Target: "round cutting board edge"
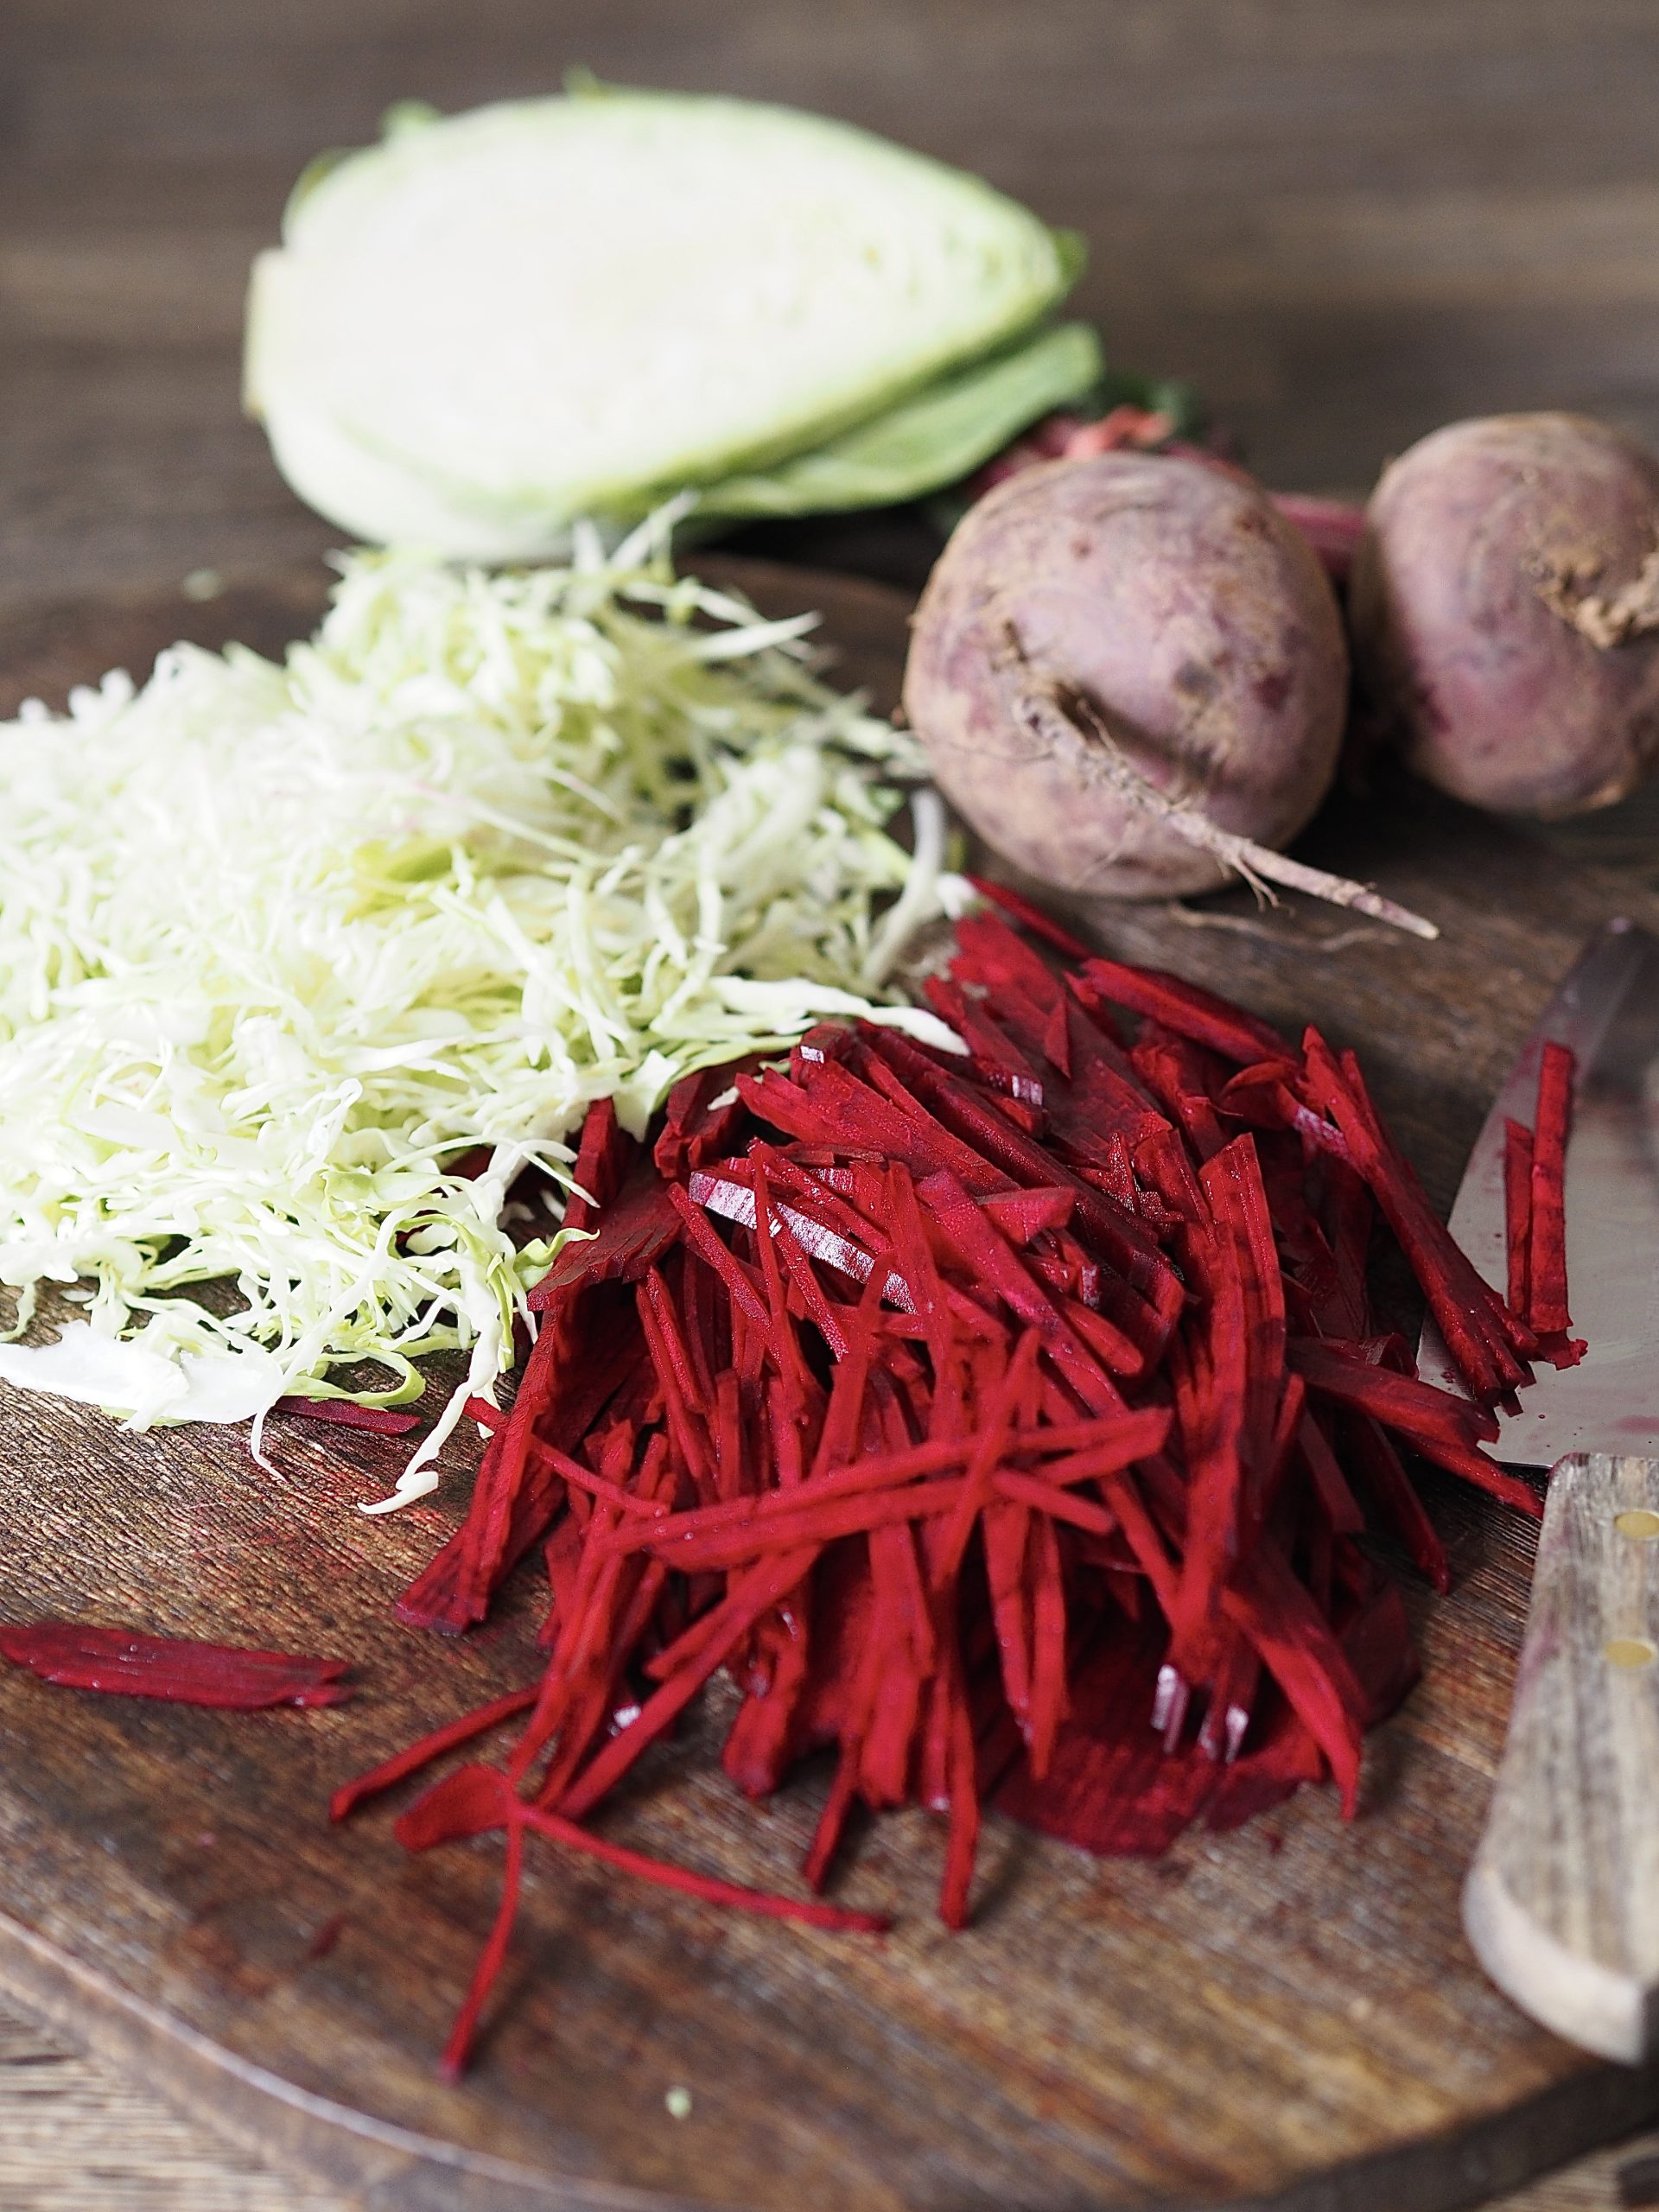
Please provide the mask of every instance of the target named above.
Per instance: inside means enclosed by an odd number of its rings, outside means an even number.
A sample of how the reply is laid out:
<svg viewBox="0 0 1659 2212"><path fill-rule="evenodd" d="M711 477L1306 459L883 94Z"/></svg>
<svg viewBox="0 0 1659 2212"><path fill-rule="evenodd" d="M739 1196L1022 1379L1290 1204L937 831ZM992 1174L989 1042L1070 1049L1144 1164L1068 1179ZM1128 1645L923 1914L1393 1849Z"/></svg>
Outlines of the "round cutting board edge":
<svg viewBox="0 0 1659 2212"><path fill-rule="evenodd" d="M1102 1874L1099 1886L1128 1897L1132 1910L1152 1914L1158 1943L1121 1955L1120 1964L1160 1961L1173 1987L1164 1999L1148 1979L1120 1995L1107 1988L1087 2002L1141 2012L1163 2067L1124 2071L1119 2079L1068 2072L1058 2050L1055 2111L1047 2116L1028 2083L1011 2100L1009 2124L1031 2130L1021 2202L1057 2208L1088 2202L1247 2202L1334 2212L1396 2201L1430 2211L1469 2202L1593 2145L1659 2108L1659 2084L1652 2078L1595 2064L1518 2020L1482 1983L1471 1961L1459 1952L1453 1923L1444 1956L1402 1970L1456 1985L1454 2004L1430 2009L1424 2032L1456 2024L1489 2038L1491 2066L1464 2069L1470 2094L1443 2098L1427 2129L1412 2124L1412 2098L1400 2094L1401 2061L1389 2043L1394 2002L1408 2030L1410 1990L1402 1986L1377 2003L1374 2031L1333 2040L1332 2012L1309 2002L1306 2063L1265 2057L1256 2094L1282 2096L1287 2081L1303 2080L1308 2109L1290 2126L1262 2110L1268 2149L1237 2157L1233 2171L1212 2144L1200 2158L1180 2155L1185 2112L1195 2133L1206 2104L1233 2100L1245 2110L1231 2139L1247 2139L1253 2068L1224 2008L1248 1983L1295 1980L1295 1947L1274 1930L1275 1905L1240 1936L1244 1956L1216 1954L1239 1984L1219 1983L1212 2043L1203 2040L1204 2010L1184 1999L1179 1985L1205 1970L1209 1937L1195 1938L1187 1896L1207 1881L1224 1902L1240 1903L1246 1853L1258 1878L1262 1850L1245 1835L1192 1852L1180 1886L1162 1887L1145 1869ZM545 2162L490 2156L479 2148L479 2126L453 2124L454 2092L432 2092L433 2116L452 2139L419 2123L420 2102L403 2092L399 2115L369 2109L373 2095L346 2100L283 2075L283 2036L276 2037L263 2063L260 2004L238 2016L218 2001L188 2018L175 1925L213 1916L159 1859L137 1878L157 1892L152 1902L163 1934L147 1947L151 1923L140 1914L137 1932L76 1923L77 1910L113 1906L118 1891L94 1883L86 1890L38 1849L10 1862L0 1902L0 1980L123 2062L141 2069L176 2099L270 2157L366 2193L366 2202L473 2207L489 2212L533 2203L665 2211L679 2204L755 2201L746 2184L755 2171L744 2158L703 2158L695 2133L684 2137L682 2181L635 2186L595 2170L605 2146L593 2146L564 2174ZM59 706L72 683L95 680L108 665L124 665L141 679L157 650L181 637L214 645L232 636L269 653L308 628L321 609L328 579L322 570L230 579L214 599L156 594L41 610L9 621L0 649L0 713L31 692ZM1525 1586L1526 1563L1483 1509L1459 1502L1466 1584L1461 1601L1428 1616L1429 1680L1391 1739L1391 1763L1443 1762L1449 1801L1478 1805L1502 1719ZM1382 1011L1425 991L1436 1020L1473 1004L1472 1020L1491 1031L1471 1075L1437 1043L1424 1112L1441 1127L1422 1128L1424 1146L1443 1133L1442 1095L1455 1090L1465 1122L1484 1077L1481 1070L1506 1049L1500 1007L1481 1004L1466 947L1445 974L1412 947L1394 964L1390 948L1359 953L1355 969L1314 963L1315 996L1332 1000L1337 1027L1344 1006L1359 1030L1383 1035ZM890 588L858 579L709 556L697 564L746 588L768 613L817 607L824 615L823 637L836 649L837 678L868 686L879 709L893 705L903 654L907 602ZM1524 868L1535 900L1537 856L1510 836L1430 804L1413 838L1414 856L1393 872L1416 870L1430 892L1462 903L1465 933L1480 925L1474 955L1515 977L1517 947L1497 920L1478 921L1495 905L1487 887ZM1292 1004L1306 984L1319 935L1286 938L1281 946L1218 933L1200 935L1154 910L1136 910L1113 921L1114 946L1135 957L1160 957L1238 990L1240 995ZM899 2160L878 2172L849 2145L844 2169L818 2164L817 2184L795 2202L876 2208L963 2202L948 2178L956 2165L945 2123L931 2142L925 2116L909 2126ZM1353 1838L1337 1838L1341 1852L1313 1851L1310 1866L1350 1867L1345 1910L1360 1909L1351 1854L1382 1855L1370 1872L1387 1884L1423 1880L1435 1854L1473 1843L1472 1834L1412 1834L1395 1853L1388 1822L1424 1815L1398 1787L1386 1792ZM963 1990L931 1988L931 1954L926 1955L930 1990L906 2035L938 2044L918 2072L963 2065L975 2075L991 2061L977 2052ZM1382 2050L1371 2110L1352 2084L1322 2102L1318 2088L1322 2066L1333 2082L1363 2064L1366 2044L1374 2039ZM1560 894L1555 932L1562 940L1609 895L1591 886ZM1254 2016L1256 2027L1282 2038L1294 2037L1298 2002L1292 1986ZM1094 2183L1087 2180L1089 2117L1077 2101L1090 2079L1098 2087L1101 2164ZM372 1964L369 1993L354 1984L334 2030L343 2042L362 2031L364 2005L373 2010ZM71 1414L78 1459L96 1454L95 1416ZM868 2082L842 2086L848 2127L856 2130ZM48 1725L73 1733L79 1709L54 1696ZM1011 1879L1037 1882L1054 1846L1042 1846ZM72 1856L93 1846L61 1821L54 1841ZM37 1844L53 1818L35 1805L20 1825ZM1541 986L1558 949L1552 940L1530 954ZM827 2102L837 2097L836 2054L826 2050L823 2088ZM833 2161L838 2131L832 2118L816 2139L824 2161ZM1440 1879L1436 1909L1441 1941L1447 1937L1446 1881ZM12 1683L0 1708L0 1725L26 1701ZM1075 1896L1079 1872L1069 1863L1060 1867L1059 1889ZM0 1460L17 1432L16 1421L0 1420ZM7 1761L20 1796L29 1796L28 1770ZM1312 1802L1287 1816L1291 1825L1320 1818ZM1332 1973L1316 1941L1312 1974ZM0 1527L19 1494L0 1491ZM27 1712L40 1713L38 1686L28 1685ZM210 1970L234 1984L235 1972L219 1959ZM132 1763L135 1790L147 1755L141 1746ZM1479 1643L1472 1666L1459 1637ZM1496 2073L1512 2071L1513 2102ZM1450 1116L1449 1141L1460 1142L1456 1110ZM1209 2083L1203 2077L1206 2060L1220 2069ZM1131 2146L1115 2153L1115 2128ZM1473 1602L1468 1620L1460 1622L1456 1607ZM1316 1923L1319 1916L1310 1898L1301 1907ZM326 1998L311 2018L330 2018ZM1402 1088L1421 1070L1402 1070ZM167 1783L158 1770L153 1782L158 1796ZM234 2024L215 2034L215 2017ZM975 2187L958 2168L957 2186ZM1351 824L1336 837L1362 835Z"/></svg>

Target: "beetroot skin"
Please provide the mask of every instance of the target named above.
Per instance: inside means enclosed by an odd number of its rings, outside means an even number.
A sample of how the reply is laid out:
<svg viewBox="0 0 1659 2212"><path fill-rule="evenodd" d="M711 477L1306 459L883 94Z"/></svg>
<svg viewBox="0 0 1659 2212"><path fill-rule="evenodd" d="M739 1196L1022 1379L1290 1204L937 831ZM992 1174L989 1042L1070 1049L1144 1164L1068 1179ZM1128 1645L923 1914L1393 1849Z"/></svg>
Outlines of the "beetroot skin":
<svg viewBox="0 0 1659 2212"><path fill-rule="evenodd" d="M1336 766L1346 703L1347 657L1332 587L1306 541L1255 486L1186 459L1114 452L1033 467L999 486L967 513L935 568L915 618L905 691L906 709L942 788L987 842L1039 880L1069 892L1161 899L1208 890L1229 880L1226 862L1194 844L1106 778L1086 730L1032 729L1017 711L1020 688L1035 681L1082 698L1142 778L1235 835L1280 848L1302 828L1325 795Z"/></svg>
<svg viewBox="0 0 1659 2212"><path fill-rule="evenodd" d="M1613 429L1573 415L1535 413L1452 423L1425 438L1388 467L1375 493L1351 577L1348 613L1363 692L1417 773L1465 803L1548 818L1593 809L1623 798L1650 773L1659 755L1659 456Z"/></svg>

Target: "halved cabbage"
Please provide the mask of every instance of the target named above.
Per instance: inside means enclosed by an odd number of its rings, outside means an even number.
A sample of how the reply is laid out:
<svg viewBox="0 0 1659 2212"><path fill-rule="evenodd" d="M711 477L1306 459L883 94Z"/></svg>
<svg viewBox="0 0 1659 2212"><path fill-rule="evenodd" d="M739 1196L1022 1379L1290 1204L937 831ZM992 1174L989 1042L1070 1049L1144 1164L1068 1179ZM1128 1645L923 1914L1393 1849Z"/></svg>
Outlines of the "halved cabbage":
<svg viewBox="0 0 1659 2212"><path fill-rule="evenodd" d="M914 496L961 474L1047 408L1084 392L1100 370L1094 334L1078 327L1029 338L1070 289L1081 262L1078 245L980 181L838 122L734 99L593 88L564 97L504 103L447 119L402 111L381 146L312 165L289 203L283 246L256 263L249 309L245 391L293 487L331 519L362 537L420 541L454 556L512 560L560 550L578 514L627 522L683 487L722 486L710 512L775 513Z"/></svg>

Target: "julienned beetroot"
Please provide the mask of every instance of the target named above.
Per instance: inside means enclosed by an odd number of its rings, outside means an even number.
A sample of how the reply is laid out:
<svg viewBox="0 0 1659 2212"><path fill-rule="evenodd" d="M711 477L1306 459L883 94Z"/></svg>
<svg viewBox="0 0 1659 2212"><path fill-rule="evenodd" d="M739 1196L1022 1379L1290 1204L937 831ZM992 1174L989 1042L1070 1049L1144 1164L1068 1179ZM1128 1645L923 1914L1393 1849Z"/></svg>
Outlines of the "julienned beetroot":
<svg viewBox="0 0 1659 2212"><path fill-rule="evenodd" d="M1178 977L1095 958L1030 915L1073 965L1062 977L1000 920L966 921L951 973L930 990L967 1052L933 1052L884 1027L822 1028L801 1042L787 1067L739 1075L735 1110L705 1077L677 1091L652 1157L596 1107L582 1141L578 1218L597 1234L563 1253L537 1295L542 1329L510 1416L496 1415L467 1519L402 1602L404 1619L456 1631L481 1618L513 1563L540 1547L551 1592L543 1681L455 1722L340 1791L336 1817L443 1753L517 1719L523 1732L499 1765L467 1764L431 1788L397 1822L410 1849L504 1827L509 1849L503 1908L445 2056L461 2066L506 1949L527 1834L608 1855L637 1874L772 1914L855 1929L871 1916L728 1888L602 1844L582 1826L717 1673L738 1692L722 1763L743 1792L763 1796L815 1748L835 1757L805 1873L815 1890L828 1878L852 1808L924 1802L947 1816L940 1911L951 1926L968 1916L982 1800L1096 1851L1160 1852L1194 1818L1225 1828L1325 1775L1355 1809L1362 1733L1403 1695L1416 1670L1397 1588L1360 1536L1389 1528L1440 1588L1448 1567L1396 1443L1534 1515L1538 1495L1480 1451L1497 1429L1487 1408L1529 1378L1536 1335L1456 1250L1375 1110L1357 1065L1310 1031L1301 1045ZM1393 1230L1441 1324L1471 1395L1427 1386L1372 1308L1366 1262L1380 1217ZM1558 1147L1540 1108L1546 1215ZM1131 1044L1112 1009L1141 1017Z"/></svg>
<svg viewBox="0 0 1659 2212"><path fill-rule="evenodd" d="M0 1656L44 1681L67 1688L237 1711L257 1711L282 1705L310 1707L336 1705L352 1697L345 1662L154 1635L134 1630L53 1618L0 1624Z"/></svg>
<svg viewBox="0 0 1659 2212"><path fill-rule="evenodd" d="M1358 675L1372 704L1402 743L1411 767L1433 784L1473 805L1554 817L1599 807L1626 797L1659 762L1659 455L1607 426L1567 414L1513 415L1454 423L1429 435L1389 466L1374 493L1350 586L1349 618Z"/></svg>
<svg viewBox="0 0 1659 2212"><path fill-rule="evenodd" d="M276 1400L271 1410L316 1421L393 1436L407 1434L421 1426L419 1415L387 1408L365 1406L346 1398L314 1399L299 1396L284 1396Z"/></svg>
<svg viewBox="0 0 1659 2212"><path fill-rule="evenodd" d="M1541 1058L1535 1128L1531 1130L1510 1119L1507 1123L1503 1167L1510 1306L1524 1314L1546 1355L1560 1366L1576 1365L1587 1346L1571 1338L1565 1226L1565 1165L1577 1061L1569 1048L1553 1040L1545 1044Z"/></svg>

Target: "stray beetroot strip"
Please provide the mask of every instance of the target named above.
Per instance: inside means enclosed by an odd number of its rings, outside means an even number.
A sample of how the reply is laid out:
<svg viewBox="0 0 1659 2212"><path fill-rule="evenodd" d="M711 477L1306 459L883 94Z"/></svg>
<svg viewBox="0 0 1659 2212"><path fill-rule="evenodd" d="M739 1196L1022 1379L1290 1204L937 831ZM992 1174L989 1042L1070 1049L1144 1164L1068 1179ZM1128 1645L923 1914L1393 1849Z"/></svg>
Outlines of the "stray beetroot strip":
<svg viewBox="0 0 1659 2212"><path fill-rule="evenodd" d="M1005 884L976 874L967 878L977 892L997 906L1012 920L1071 962L1085 961L1090 957L1090 949L1041 908Z"/></svg>
<svg viewBox="0 0 1659 2212"><path fill-rule="evenodd" d="M574 1821L517 1800L496 1769L463 1768L448 1778L442 1821L408 1838L413 1849L427 1848L438 1842L518 1825L646 1880L704 1901L821 1929L878 1934L890 1930L891 1916L767 1892L675 1866L594 1834Z"/></svg>
<svg viewBox="0 0 1659 2212"><path fill-rule="evenodd" d="M1414 1172L1391 1141L1351 1059L1339 1063L1317 1033L1310 1029L1305 1039L1305 1060L1300 1086L1306 1104L1330 1116L1348 1163L1364 1179L1409 1262L1471 1395L1488 1407L1531 1377L1517 1352L1537 1348L1523 1318L1514 1315L1484 1281L1432 1211Z"/></svg>
<svg viewBox="0 0 1659 2212"><path fill-rule="evenodd" d="M330 1799L329 1817L334 1822L343 1821L364 1802L391 1788L445 1754L534 1707L538 1692L532 1688L505 1694L435 1731L381 1764L339 1788Z"/></svg>
<svg viewBox="0 0 1659 2212"><path fill-rule="evenodd" d="M1570 1128L1575 1059L1570 1050L1552 1039L1545 1044L1541 1062L1531 1161L1529 1263L1529 1321L1540 1336L1564 1332L1571 1328L1567 1296L1564 1191L1566 1146Z"/></svg>
<svg viewBox="0 0 1659 2212"><path fill-rule="evenodd" d="M652 1883L706 1902L820 1929L881 1935L892 1927L891 1916L766 1892L673 1866L596 1835L567 1819L532 1808L522 1808L516 1815L530 1829Z"/></svg>
<svg viewBox="0 0 1659 2212"><path fill-rule="evenodd" d="M1361 1415L1348 1425L1349 1446L1358 1471L1402 1539L1414 1564L1442 1595L1452 1587L1450 1565L1443 1545L1393 1443L1375 1420Z"/></svg>
<svg viewBox="0 0 1659 2212"><path fill-rule="evenodd" d="M310 1707L340 1705L353 1695L345 1662L242 1648L63 1620L46 1619L0 1624L0 1655L47 1682L86 1690L229 1710L254 1711L285 1705Z"/></svg>
<svg viewBox="0 0 1659 2212"><path fill-rule="evenodd" d="M1097 957L1089 959L1081 970L1068 976L1068 982L1084 1003L1103 1001L1153 1018L1169 1029L1240 1065L1279 1062L1294 1064L1294 1050L1270 1027L1202 988L1162 970L1138 969Z"/></svg>
<svg viewBox="0 0 1659 2212"><path fill-rule="evenodd" d="M408 1434L421 1426L420 1416L388 1408L365 1407L348 1399L318 1399L287 1395L276 1401L271 1410L320 1422L351 1427L384 1435L398 1436Z"/></svg>
<svg viewBox="0 0 1659 2212"><path fill-rule="evenodd" d="M1507 1265L1507 1301L1514 1311L1531 1317L1531 1185L1534 1158L1533 1133L1511 1118L1506 1122L1503 1163Z"/></svg>
<svg viewBox="0 0 1659 2212"><path fill-rule="evenodd" d="M1563 1369L1579 1363L1588 1347L1570 1335L1565 1239L1565 1153L1570 1126L1576 1062L1570 1050L1552 1040L1545 1046L1540 1065L1536 1134L1513 1119L1506 1121L1503 1160L1508 1310L1526 1316L1533 1337L1532 1355Z"/></svg>
<svg viewBox="0 0 1659 2212"><path fill-rule="evenodd" d="M970 916L929 996L969 1049L957 1056L876 1025L820 1026L778 1065L700 1073L677 1086L649 1152L596 1107L582 1133L572 1217L590 1237L565 1246L531 1300L545 1317L509 1414L478 1408L489 1434L468 1516L399 1607L404 1618L454 1630L482 1618L505 1573L540 1544L550 1588L542 1681L440 1728L337 1794L337 1816L499 1726L523 1725L499 1764L448 1773L399 1815L395 1831L410 1850L505 1830L503 1905L458 2017L445 2063L462 2065L506 1955L528 1836L551 1840L706 1899L860 1933L880 1916L757 1895L640 1858L585 1827L722 1669L738 1693L721 1761L737 1789L764 1798L813 1750L833 1755L832 1780L804 1869L814 1891L829 1878L854 1810L922 1803L944 1820L939 1914L953 1928L970 1916L978 1832L987 1802L1096 1850L1161 1850L1192 1820L1225 1829L1322 1777L1355 1808L1363 1735L1406 1694L1417 1667L1398 1592L1363 1546L1372 1514L1439 1588L1449 1567L1397 1443L1529 1514L1538 1497L1483 1452L1498 1427L1488 1407L1526 1378L1539 1319L1489 1290L1439 1221L1352 1061L1310 1032L1300 1048L1198 985L1096 957L1000 886L987 895L1075 966L1062 975L999 918ZM1369 1264L1391 1230L1476 1391L1475 1402L1425 1386L1370 1298ZM1525 1183L1534 1294L1541 1148L1546 1204L1566 1120L1552 1103Z"/></svg>
<svg viewBox="0 0 1659 2212"><path fill-rule="evenodd" d="M601 1837L570 1820L523 1803L496 1770L474 1766L457 1770L444 1786L437 1815L422 1830L404 1822L405 1840L414 1850L501 1827L507 1835L507 1856L501 1905L440 2060L440 2072L455 2080L466 2070L486 2005L505 1961L522 1881L524 1835L535 1834L643 1880L722 1908L834 1931L880 1935L891 1929L891 1917L763 1891L680 1867Z"/></svg>
<svg viewBox="0 0 1659 2212"><path fill-rule="evenodd" d="M1478 1451L1469 1427L1457 1416L1465 1402L1425 1383L1325 1346L1296 1343L1290 1347L1290 1361L1314 1392L1354 1410L1367 1414L1382 1427L1408 1438L1422 1455L1535 1519L1542 1519L1543 1500L1529 1484L1508 1474Z"/></svg>

